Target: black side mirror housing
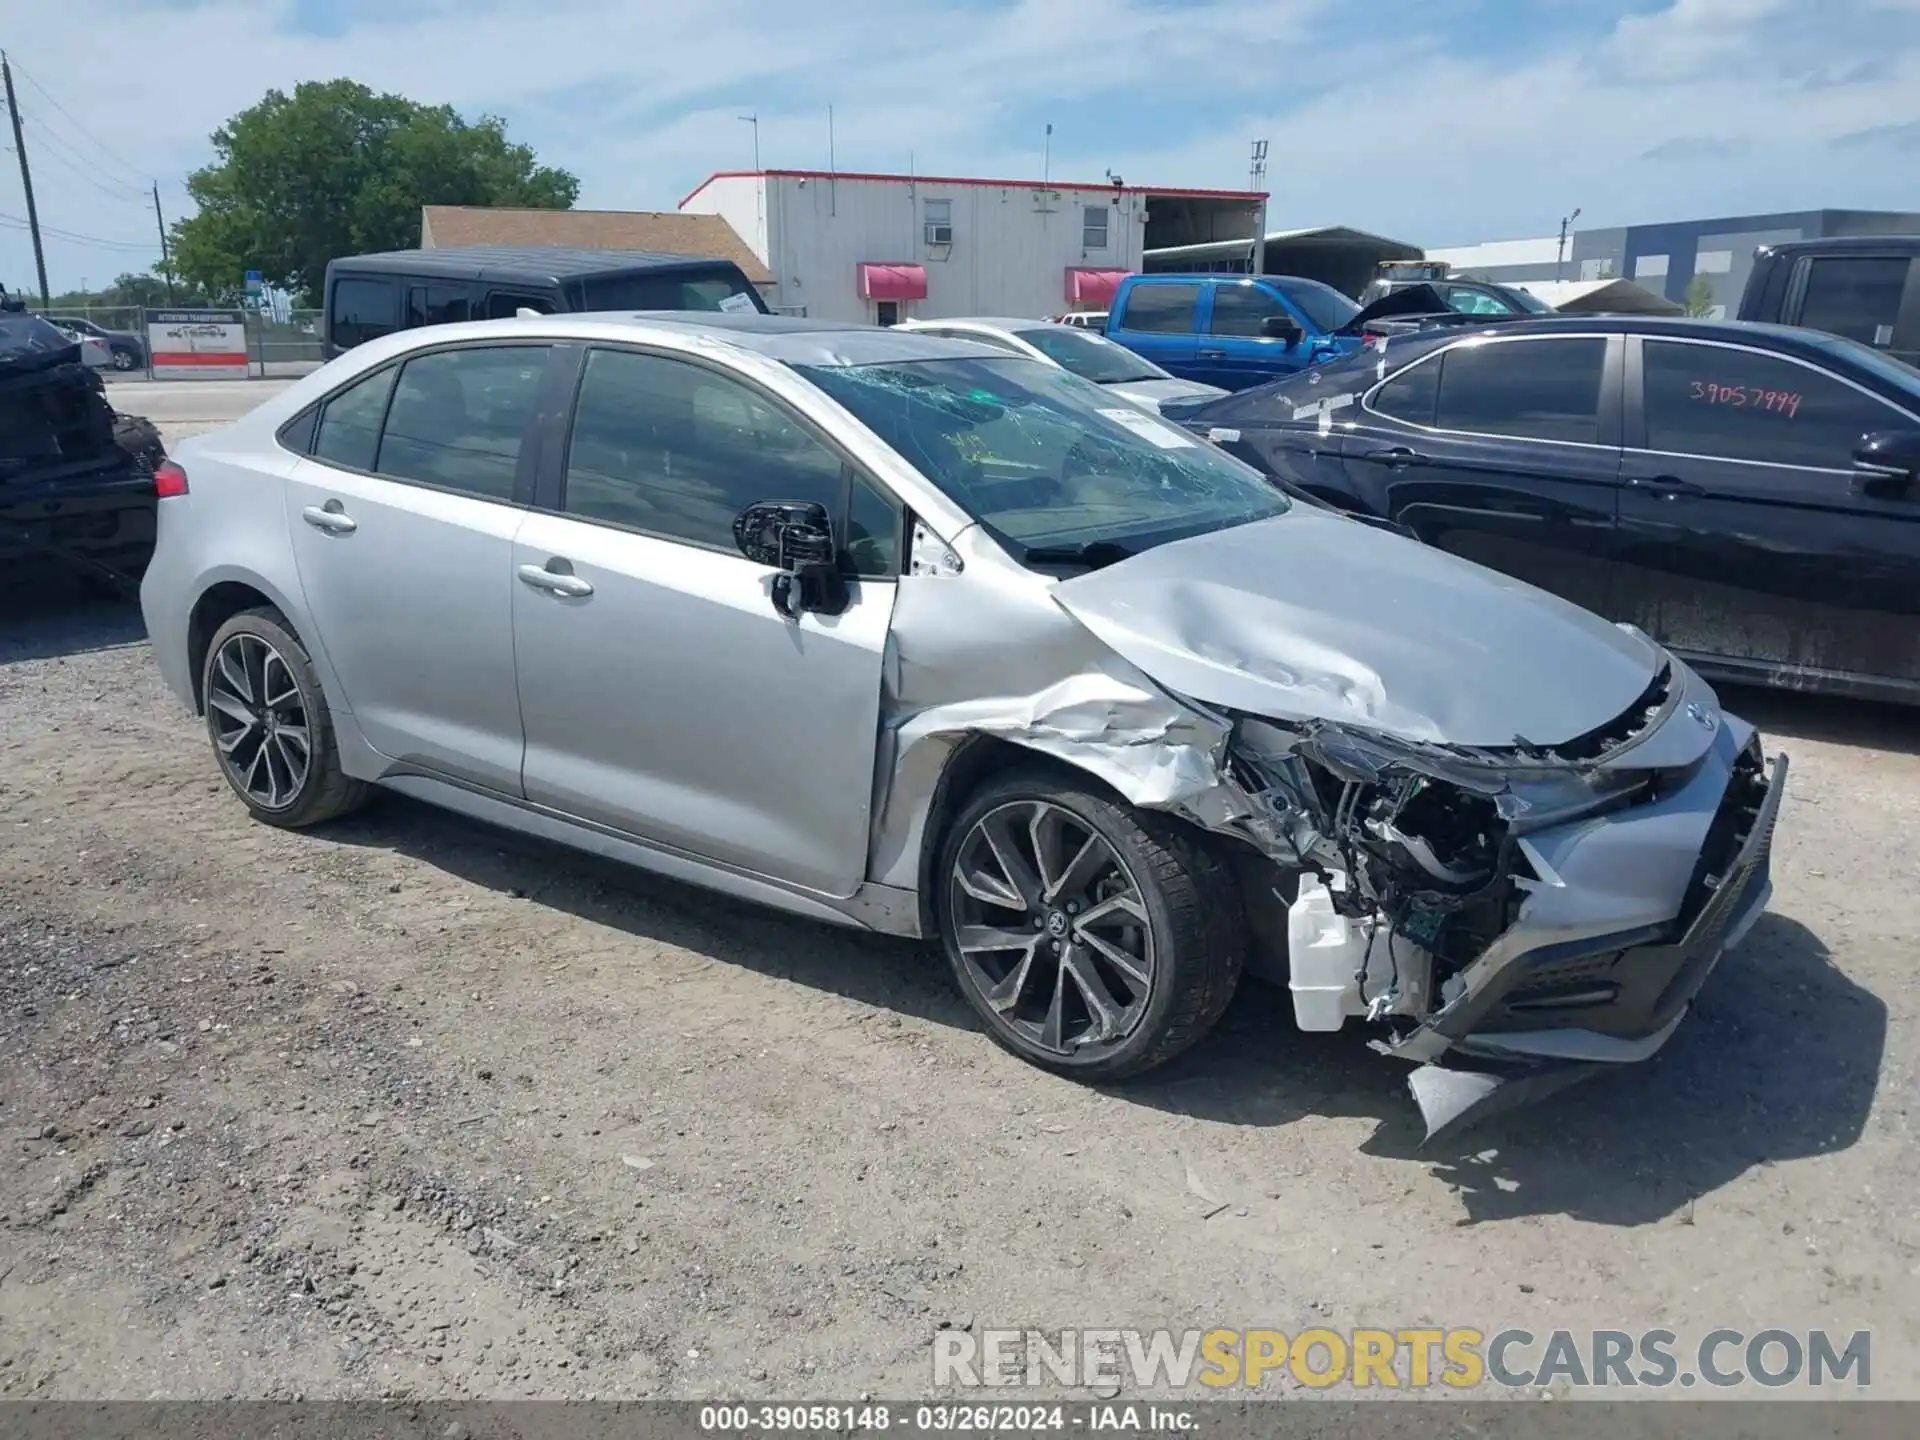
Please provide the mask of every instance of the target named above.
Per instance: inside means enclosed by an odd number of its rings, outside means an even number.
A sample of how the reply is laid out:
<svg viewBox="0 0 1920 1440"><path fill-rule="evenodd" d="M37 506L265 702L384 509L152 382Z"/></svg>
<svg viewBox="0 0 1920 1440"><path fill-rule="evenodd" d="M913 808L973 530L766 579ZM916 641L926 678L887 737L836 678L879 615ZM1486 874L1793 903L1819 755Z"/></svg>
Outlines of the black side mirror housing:
<svg viewBox="0 0 1920 1440"><path fill-rule="evenodd" d="M1299 343L1303 336L1303 330L1289 318L1282 316L1268 316L1261 321L1261 337L1281 340L1290 348Z"/></svg>
<svg viewBox="0 0 1920 1440"><path fill-rule="evenodd" d="M845 610L851 595L838 566L838 551L830 517L819 502L765 501L752 504L738 514L733 526L736 544L746 558L777 569L770 591L774 608L787 619L796 620L805 612L837 615Z"/></svg>
<svg viewBox="0 0 1920 1440"><path fill-rule="evenodd" d="M1855 474L1853 489L1858 493L1888 498L1903 497L1910 493L1916 481L1920 479L1920 430L1889 430L1865 433L1855 447L1852 458Z"/></svg>

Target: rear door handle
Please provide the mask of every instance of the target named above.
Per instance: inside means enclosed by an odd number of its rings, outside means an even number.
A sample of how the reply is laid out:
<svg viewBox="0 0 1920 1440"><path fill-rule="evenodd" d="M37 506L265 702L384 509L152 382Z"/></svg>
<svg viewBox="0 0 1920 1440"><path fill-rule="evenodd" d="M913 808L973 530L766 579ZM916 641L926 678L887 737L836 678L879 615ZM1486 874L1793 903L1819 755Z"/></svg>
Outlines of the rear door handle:
<svg viewBox="0 0 1920 1440"><path fill-rule="evenodd" d="M1624 483L1628 488L1651 494L1659 498L1670 500L1685 497L1700 497L1708 493L1704 487L1671 475L1649 476L1628 476Z"/></svg>
<svg viewBox="0 0 1920 1440"><path fill-rule="evenodd" d="M1407 447L1395 446L1389 448L1365 452L1363 458L1386 465L1390 468L1399 468L1426 463L1425 456Z"/></svg>
<svg viewBox="0 0 1920 1440"><path fill-rule="evenodd" d="M357 523L340 508L340 502L334 499L323 506L311 506L303 508L302 517L305 522L316 528L332 534L348 534L357 530Z"/></svg>
<svg viewBox="0 0 1920 1440"><path fill-rule="evenodd" d="M594 588L591 583L569 571L558 571L534 564L524 564L518 567L518 576L521 581L535 588L568 597L582 597L591 595ZM549 564L565 564L568 562L556 560Z"/></svg>

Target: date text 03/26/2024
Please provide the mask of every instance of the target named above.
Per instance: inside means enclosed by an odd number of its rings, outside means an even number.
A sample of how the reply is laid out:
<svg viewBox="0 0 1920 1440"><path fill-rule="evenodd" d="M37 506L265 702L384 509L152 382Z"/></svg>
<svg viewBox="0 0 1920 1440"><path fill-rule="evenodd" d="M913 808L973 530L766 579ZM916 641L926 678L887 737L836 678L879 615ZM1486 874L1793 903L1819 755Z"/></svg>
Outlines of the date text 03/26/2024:
<svg viewBox="0 0 1920 1440"><path fill-rule="evenodd" d="M704 1433L840 1433L900 1431L906 1433L1040 1433L1044 1432L1191 1433L1199 1429L1194 1408L1158 1403L1000 1404L972 1403L863 1403L842 1405L719 1404L700 1407L699 1428Z"/></svg>

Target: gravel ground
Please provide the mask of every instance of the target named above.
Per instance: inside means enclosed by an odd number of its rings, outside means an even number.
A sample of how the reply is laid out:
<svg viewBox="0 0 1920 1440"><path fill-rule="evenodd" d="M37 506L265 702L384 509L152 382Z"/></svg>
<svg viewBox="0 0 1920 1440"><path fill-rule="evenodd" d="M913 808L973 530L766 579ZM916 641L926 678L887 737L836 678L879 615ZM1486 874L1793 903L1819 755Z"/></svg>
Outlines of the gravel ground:
<svg viewBox="0 0 1920 1440"><path fill-rule="evenodd" d="M1915 1148L1919 774L1913 715L1797 697L1731 696L1794 756L1771 910L1662 1055L1471 1133L1461 1148L1424 1152L1401 1068L1366 1051L1361 1036L1294 1033L1283 994L1247 985L1216 1035L1164 1071L1114 1090L1085 1089L1016 1063L980 1034L931 950L786 919L391 799L346 822L301 835L252 824L218 778L201 728L159 684L136 615L27 582L0 593L0 1146L0 1394L11 1397L915 1396L929 1388L929 1338L941 1327L1476 1325L1481 1328L1873 1329L1873 1393L1920 1397L1920 1167ZM222 418L210 390L151 409L172 434Z"/></svg>

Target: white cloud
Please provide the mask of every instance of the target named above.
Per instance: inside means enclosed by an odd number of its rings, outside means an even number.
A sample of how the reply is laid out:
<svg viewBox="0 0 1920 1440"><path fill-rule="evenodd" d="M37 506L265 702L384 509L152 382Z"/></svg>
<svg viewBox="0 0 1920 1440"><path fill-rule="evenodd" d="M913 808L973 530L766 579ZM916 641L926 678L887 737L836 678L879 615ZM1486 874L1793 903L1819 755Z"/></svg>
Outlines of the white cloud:
<svg viewBox="0 0 1920 1440"><path fill-rule="evenodd" d="M132 189L156 174L170 216L185 210L184 174L209 159L208 133L267 89L344 75L425 101L508 115L514 134L583 178L582 204L668 208L709 170L749 165L752 135L737 116L757 111L765 164L824 165L827 103L835 105L837 162L843 167L1021 175L1039 171L1042 124L1054 121L1053 174L1097 179L1109 165L1135 182L1227 186L1243 184L1248 140L1268 137L1274 224L1350 222L1428 244L1547 232L1576 204L1593 225L1824 205L1910 205L1910 194L1881 146L1832 146L1839 137L1920 121L1920 49L1909 0L1830 8L1821 0L1680 0L1605 28L1524 43L1466 31L1446 6L1381 11L1320 0L1219 0L1173 8L1162 0L813 0L461 0L405 5L327 38L291 32L292 0L63 0L10 15L6 40L15 60L127 163L78 164L95 151L33 88L22 86L43 222L68 232L143 245L154 229ZM153 261L152 254L52 240L49 261L57 288ZM29 286L33 269L23 234L0 219L0 281ZM0 217L23 214L14 174L0 170Z"/></svg>

